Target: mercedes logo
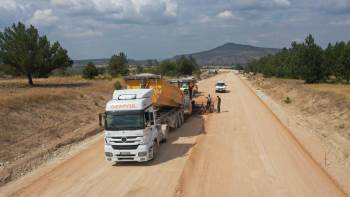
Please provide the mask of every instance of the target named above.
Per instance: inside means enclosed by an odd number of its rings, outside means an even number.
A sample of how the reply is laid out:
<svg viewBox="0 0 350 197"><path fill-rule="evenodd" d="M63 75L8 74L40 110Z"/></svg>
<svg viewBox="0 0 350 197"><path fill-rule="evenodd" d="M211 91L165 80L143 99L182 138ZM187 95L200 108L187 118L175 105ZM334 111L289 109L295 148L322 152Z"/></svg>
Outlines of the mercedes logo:
<svg viewBox="0 0 350 197"><path fill-rule="evenodd" d="M124 144L127 140L127 138L126 137L122 137L121 140Z"/></svg>

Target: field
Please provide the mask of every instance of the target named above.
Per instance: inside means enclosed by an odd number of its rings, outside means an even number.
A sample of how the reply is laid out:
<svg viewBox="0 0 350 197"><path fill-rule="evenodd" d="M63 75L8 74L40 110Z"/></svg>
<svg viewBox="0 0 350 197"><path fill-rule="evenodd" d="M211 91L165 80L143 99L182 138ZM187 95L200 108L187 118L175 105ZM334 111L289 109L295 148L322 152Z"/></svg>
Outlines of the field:
<svg viewBox="0 0 350 197"><path fill-rule="evenodd" d="M29 171L44 161L50 153L65 145L81 140L102 130L98 126L98 113L103 111L106 101L110 99L113 89L113 83L115 79L110 81L106 80L85 80L78 77L53 77L46 79L34 79L35 87L28 87L26 79L20 79L0 80L0 148L0 185Z"/></svg>

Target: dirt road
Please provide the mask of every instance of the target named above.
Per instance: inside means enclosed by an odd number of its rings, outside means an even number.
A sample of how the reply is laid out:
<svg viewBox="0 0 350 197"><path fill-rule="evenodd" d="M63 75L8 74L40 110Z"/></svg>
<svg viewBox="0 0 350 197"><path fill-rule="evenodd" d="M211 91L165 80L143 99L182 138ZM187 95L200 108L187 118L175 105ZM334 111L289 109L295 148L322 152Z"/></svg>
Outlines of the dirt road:
<svg viewBox="0 0 350 197"><path fill-rule="evenodd" d="M204 132L202 117L193 117L180 129L172 133L170 141L162 145L158 160L145 164L119 164L113 167L103 160L103 137L77 155L55 167L43 175L20 180L0 189L0 195L29 196L234 196L344 196L344 194L337 186L310 157L277 119L236 75L232 73L226 73L201 82L199 91L211 92L216 81L220 79L228 82L230 93L221 94L223 106L221 114L210 114L206 119Z"/></svg>

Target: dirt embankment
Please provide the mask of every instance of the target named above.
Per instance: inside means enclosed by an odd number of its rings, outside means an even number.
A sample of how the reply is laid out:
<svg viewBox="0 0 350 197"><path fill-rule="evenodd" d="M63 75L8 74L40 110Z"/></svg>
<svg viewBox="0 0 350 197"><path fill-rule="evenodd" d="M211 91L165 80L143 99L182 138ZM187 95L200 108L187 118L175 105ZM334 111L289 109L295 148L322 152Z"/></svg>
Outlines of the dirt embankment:
<svg viewBox="0 0 350 197"><path fill-rule="evenodd" d="M295 122L298 126L304 128L298 132L295 137L305 135L299 132L307 132L307 135L317 138L318 144L313 147L309 144L304 145L312 154L317 152L311 149L318 149L315 146L321 146L323 153L322 158L318 155L313 155L340 184L348 192L350 192L350 102L350 85L319 84L309 85L305 84L301 81L296 80L270 79L263 78L260 76L250 76L249 79L254 86L262 90L285 110L290 118L290 120Z"/></svg>
<svg viewBox="0 0 350 197"><path fill-rule="evenodd" d="M62 146L81 140L98 132L99 131L97 114L102 111L106 102L111 96L113 89L113 81L89 81L74 77L68 78L53 78L36 80L36 87L28 87L25 80L4 80L0 81L0 172L0 185L26 173L40 164L50 157L50 154Z"/></svg>

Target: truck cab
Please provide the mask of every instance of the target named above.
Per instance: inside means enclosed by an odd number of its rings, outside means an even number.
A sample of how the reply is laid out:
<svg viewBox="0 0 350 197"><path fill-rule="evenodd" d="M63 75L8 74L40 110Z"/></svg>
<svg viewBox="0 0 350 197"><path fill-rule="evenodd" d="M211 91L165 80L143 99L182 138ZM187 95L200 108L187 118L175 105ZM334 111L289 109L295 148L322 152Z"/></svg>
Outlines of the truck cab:
<svg viewBox="0 0 350 197"><path fill-rule="evenodd" d="M105 145L104 147L106 160L112 162L132 161L141 162L152 160L156 156L159 145L159 141L161 140L160 125L157 125L156 116L157 118L157 111L152 104L153 89L133 89L131 90L116 90L113 95L113 99L107 103L104 116L105 138Z"/></svg>

